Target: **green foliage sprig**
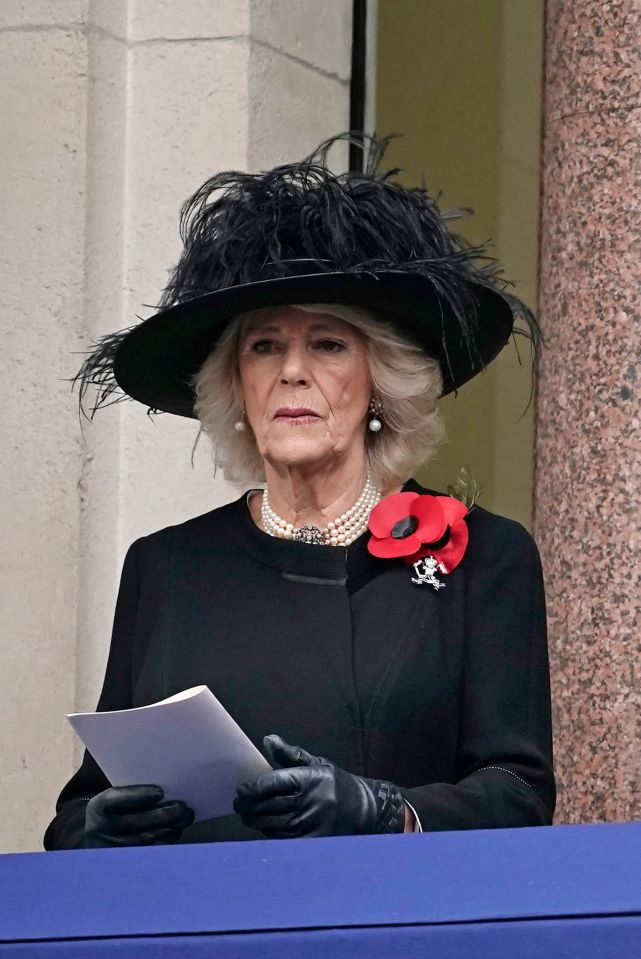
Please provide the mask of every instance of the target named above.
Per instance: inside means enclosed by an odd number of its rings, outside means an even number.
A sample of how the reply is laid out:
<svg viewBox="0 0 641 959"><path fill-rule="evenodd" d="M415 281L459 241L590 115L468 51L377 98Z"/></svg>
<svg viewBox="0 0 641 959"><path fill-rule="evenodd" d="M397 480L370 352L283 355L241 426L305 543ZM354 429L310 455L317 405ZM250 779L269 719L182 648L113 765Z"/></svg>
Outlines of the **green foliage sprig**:
<svg viewBox="0 0 641 959"><path fill-rule="evenodd" d="M447 491L449 495L459 500L467 506L470 511L474 508L483 491L483 487L478 482L471 466L465 464L461 469L458 477L455 483L447 487Z"/></svg>

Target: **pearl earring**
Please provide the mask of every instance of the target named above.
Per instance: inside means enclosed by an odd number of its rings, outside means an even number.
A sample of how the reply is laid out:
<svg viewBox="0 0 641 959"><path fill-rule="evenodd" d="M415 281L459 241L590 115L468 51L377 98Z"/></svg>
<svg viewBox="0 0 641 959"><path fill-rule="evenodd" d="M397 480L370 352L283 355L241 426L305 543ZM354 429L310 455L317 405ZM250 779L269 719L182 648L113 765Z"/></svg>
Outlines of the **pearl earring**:
<svg viewBox="0 0 641 959"><path fill-rule="evenodd" d="M372 418L369 420L368 427L371 432L376 433L382 429L383 424L380 418L382 407L380 400L376 398L371 398L368 410Z"/></svg>
<svg viewBox="0 0 641 959"><path fill-rule="evenodd" d="M239 432L243 432L247 429L244 420L245 412L243 407L241 418L234 423L234 427L235 431Z"/></svg>

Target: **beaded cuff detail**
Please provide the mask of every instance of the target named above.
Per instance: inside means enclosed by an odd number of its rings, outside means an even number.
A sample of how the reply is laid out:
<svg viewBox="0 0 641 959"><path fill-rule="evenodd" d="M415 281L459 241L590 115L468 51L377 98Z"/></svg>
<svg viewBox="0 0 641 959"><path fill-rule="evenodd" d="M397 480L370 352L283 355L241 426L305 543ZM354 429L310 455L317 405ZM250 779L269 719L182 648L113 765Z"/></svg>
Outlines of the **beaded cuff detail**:
<svg viewBox="0 0 641 959"><path fill-rule="evenodd" d="M531 789L536 791L534 786L518 775L511 770L498 765L489 765L477 770L472 774L475 775L486 770L495 770L504 772L508 774Z"/></svg>

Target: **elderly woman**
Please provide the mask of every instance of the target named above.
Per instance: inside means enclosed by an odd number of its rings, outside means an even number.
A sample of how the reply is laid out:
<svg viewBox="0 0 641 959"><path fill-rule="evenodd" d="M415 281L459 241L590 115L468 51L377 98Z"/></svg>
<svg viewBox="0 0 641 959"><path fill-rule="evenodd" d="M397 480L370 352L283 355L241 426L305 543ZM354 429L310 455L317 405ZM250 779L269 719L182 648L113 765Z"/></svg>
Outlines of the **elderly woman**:
<svg viewBox="0 0 641 959"><path fill-rule="evenodd" d="M410 477L430 454L441 432L436 402L487 366L512 334L515 312L532 319L498 280L495 267L447 231L445 217L422 189L407 189L374 171L334 176L326 166L326 144L306 160L257 175L229 173L213 177L183 209L184 250L156 317L104 340L82 370L82 390L98 385L97 407L115 397L114 388L152 408L198 418L228 479L250 488L234 503L134 542L125 560L100 711L145 705L197 684L208 685L255 744L262 748L275 770L239 787L233 815L194 824L186 803L148 783L112 788L89 753L62 793L44 845L57 848L523 826L550 824L554 803L544 602L539 559L531 538L518 524L420 487Z"/></svg>

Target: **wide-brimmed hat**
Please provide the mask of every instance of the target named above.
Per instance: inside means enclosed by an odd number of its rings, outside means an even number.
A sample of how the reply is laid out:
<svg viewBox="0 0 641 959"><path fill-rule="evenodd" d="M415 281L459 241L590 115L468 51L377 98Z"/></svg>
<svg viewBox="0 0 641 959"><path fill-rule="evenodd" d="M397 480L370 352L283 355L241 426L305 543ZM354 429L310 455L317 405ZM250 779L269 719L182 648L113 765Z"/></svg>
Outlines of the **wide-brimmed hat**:
<svg viewBox="0 0 641 959"><path fill-rule="evenodd" d="M536 341L537 326L529 309L508 292L497 263L480 247L472 247L448 229L448 222L461 212L442 212L424 188L407 188L392 179L399 171L378 172L386 141L368 138L369 160L365 172L331 173L327 163L328 149L347 134L326 141L306 159L260 173L224 172L211 177L185 204L180 218L184 249L154 316L100 340L78 374L81 404L93 386L97 391L91 410L130 397L154 409L193 418L194 378L228 323L241 313L262 308L315 303L359 306L386 320L440 363L446 393L452 392L481 371L499 353L513 332L523 332ZM518 316L525 322L515 329Z"/></svg>

